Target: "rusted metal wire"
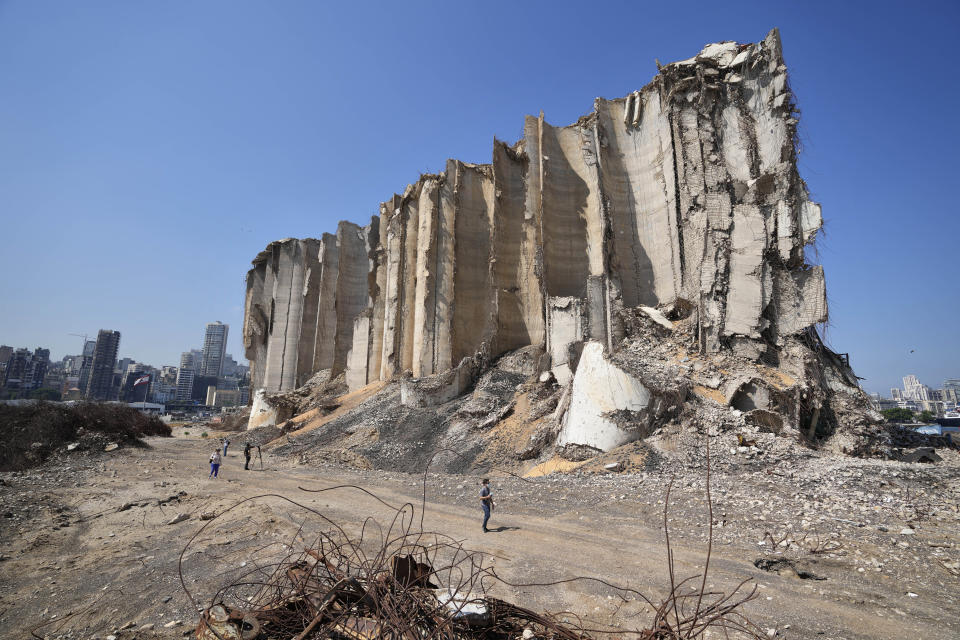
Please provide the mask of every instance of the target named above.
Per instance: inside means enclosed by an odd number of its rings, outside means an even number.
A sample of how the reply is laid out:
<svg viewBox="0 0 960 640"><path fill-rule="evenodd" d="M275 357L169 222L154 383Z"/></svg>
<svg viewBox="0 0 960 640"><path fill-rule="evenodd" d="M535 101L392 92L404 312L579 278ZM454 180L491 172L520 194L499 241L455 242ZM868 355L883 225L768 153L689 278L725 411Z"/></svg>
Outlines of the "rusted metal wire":
<svg viewBox="0 0 960 640"><path fill-rule="evenodd" d="M667 525L672 479L665 493L663 517L669 585L668 594L658 602L636 590L584 575L554 582L518 583L501 578L486 562L485 554L465 548L460 540L423 528L428 477L425 470L420 516L412 502L396 506L358 485L341 485L321 489L299 488L305 492L360 491L390 511L389 519L364 518L356 535L349 535L340 524L316 509L279 494L265 494L244 499L222 511L194 534L181 553L178 568L182 587L196 608L197 603L182 572L187 552L209 526L226 513L255 500L278 499L320 519L320 527L311 528L302 523L291 541L256 547L257 558L219 589L203 608L195 636L201 640L253 640L257 638L369 640L502 640L524 638L583 640L612 635L647 640L685 640L702 637L707 628L715 628L728 637L762 638L757 627L742 613L742 605L756 597L756 586L747 591L745 579L729 593L706 590L713 538L711 495L707 492L710 532L703 574L678 579ZM486 595L496 583L516 588L536 588L588 580L608 587L625 603L633 599L643 602L654 615L647 626L627 631L584 621L573 614L539 613ZM707 487L710 481L709 442L707 446Z"/></svg>

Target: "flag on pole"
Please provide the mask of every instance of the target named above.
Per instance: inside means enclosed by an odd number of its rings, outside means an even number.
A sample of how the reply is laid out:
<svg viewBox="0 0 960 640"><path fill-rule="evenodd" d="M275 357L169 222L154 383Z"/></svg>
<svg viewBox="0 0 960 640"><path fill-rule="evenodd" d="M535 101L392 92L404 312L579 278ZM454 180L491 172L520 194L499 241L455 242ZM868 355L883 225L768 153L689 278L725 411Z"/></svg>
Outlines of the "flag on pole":
<svg viewBox="0 0 960 640"><path fill-rule="evenodd" d="M133 385L134 387L138 386L142 384L146 384L150 382L150 376L151 375L147 374L135 380Z"/></svg>

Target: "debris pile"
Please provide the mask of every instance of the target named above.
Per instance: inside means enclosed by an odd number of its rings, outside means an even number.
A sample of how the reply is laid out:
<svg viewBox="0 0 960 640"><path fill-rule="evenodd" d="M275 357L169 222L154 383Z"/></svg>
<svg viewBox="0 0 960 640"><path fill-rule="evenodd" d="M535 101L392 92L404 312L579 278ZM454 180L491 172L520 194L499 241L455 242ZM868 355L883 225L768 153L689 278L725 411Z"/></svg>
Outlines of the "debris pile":
<svg viewBox="0 0 960 640"><path fill-rule="evenodd" d="M70 404L37 402L20 405L0 404L0 441L4 442L0 450L0 471L22 470L40 464L54 454L118 449L119 444L136 445L143 436L171 436L171 428L155 417L148 416L134 408L114 403L88 403Z"/></svg>
<svg viewBox="0 0 960 640"><path fill-rule="evenodd" d="M243 609L217 603L203 613L196 635L200 640L271 637L294 638L350 638L361 640L380 638L482 638L550 637L580 640L582 633L550 618L497 599L470 596L476 576L465 576L460 588L439 589L433 581L438 579L438 571L420 559L430 556L437 546L426 545L416 555L392 556L387 566L373 567L333 553L334 561L319 549L308 549L299 560L277 568L274 583L261 585L262 598L255 598ZM441 573L462 575L462 568L450 566Z"/></svg>

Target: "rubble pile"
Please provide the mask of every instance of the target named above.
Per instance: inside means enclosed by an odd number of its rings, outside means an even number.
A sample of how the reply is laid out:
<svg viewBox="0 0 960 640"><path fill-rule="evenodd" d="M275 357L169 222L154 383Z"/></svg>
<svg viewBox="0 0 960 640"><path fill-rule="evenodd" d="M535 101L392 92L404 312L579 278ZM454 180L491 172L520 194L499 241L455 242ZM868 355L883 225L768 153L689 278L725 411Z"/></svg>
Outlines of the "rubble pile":
<svg viewBox="0 0 960 640"><path fill-rule="evenodd" d="M0 404L0 441L4 442L0 450L0 471L22 470L42 463L52 456L59 454L99 451L115 449L122 445L141 445L141 438L148 436L171 436L171 428L157 418L146 415L136 409L124 405L100 403L83 403L67 405L39 401L18 406Z"/></svg>
<svg viewBox="0 0 960 640"><path fill-rule="evenodd" d="M470 596L475 583L440 589L436 583L440 575L430 564L420 561L439 549L436 540L425 545L412 545L422 550L416 555L393 555L386 566L376 567L350 557L336 557L336 562L317 549L309 549L298 559L276 567L272 582L260 585L259 595L237 608L220 603L205 609L196 631L198 640L241 638L245 640L271 637L298 638L352 638L358 640L381 638L489 638L546 637L582 640L583 634L550 618L494 598ZM464 567L447 567L443 575L462 573ZM477 576L467 574L464 579L474 583ZM381 558L371 558L369 562L374 563Z"/></svg>

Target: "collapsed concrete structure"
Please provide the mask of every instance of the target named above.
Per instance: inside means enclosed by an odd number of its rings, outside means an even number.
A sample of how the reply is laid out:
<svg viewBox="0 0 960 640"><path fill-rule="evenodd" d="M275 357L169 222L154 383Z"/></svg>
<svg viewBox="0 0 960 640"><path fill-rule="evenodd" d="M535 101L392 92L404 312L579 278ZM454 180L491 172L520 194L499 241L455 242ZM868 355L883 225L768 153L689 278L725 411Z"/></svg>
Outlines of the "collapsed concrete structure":
<svg viewBox="0 0 960 640"><path fill-rule="evenodd" d="M623 98L595 100L593 111L566 128L549 125L542 115L525 119L523 139L514 145L495 140L490 165L448 160L444 173L425 175L380 205L380 212L365 227L341 221L335 235L273 242L255 258L247 279L244 339L252 374L252 394L260 403L271 393L292 390L323 370L333 379L342 374L351 391L377 381L402 378L404 404L421 406L444 402L465 391L497 356L530 345L543 347L538 367L566 385L576 373L585 344L590 343L591 376L604 369L596 360L617 351L626 334L624 317L637 308L669 325L662 313L690 321L699 354L730 353L756 361L776 361L786 338L800 335L816 342L815 325L828 319L823 270L806 259L822 223L819 204L811 202L796 166L796 113L776 29L757 44L709 44L696 57L664 66L648 85ZM600 448L624 441L624 435L574 436L586 429L565 424L564 436ZM575 401L567 417L597 414Z"/></svg>

